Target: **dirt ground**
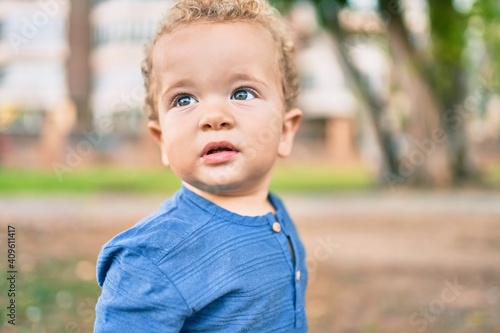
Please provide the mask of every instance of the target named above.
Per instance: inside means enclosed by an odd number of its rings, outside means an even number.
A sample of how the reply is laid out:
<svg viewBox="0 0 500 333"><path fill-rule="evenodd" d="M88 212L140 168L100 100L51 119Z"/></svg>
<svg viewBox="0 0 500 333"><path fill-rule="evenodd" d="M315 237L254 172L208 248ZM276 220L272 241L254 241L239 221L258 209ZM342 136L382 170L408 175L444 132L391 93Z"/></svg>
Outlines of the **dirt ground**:
<svg viewBox="0 0 500 333"><path fill-rule="evenodd" d="M296 222L307 250L307 260L310 276L307 299L307 310L311 333L334 332L344 333L365 332L402 333L445 332L500 332L500 192L396 192L299 196L285 196L284 200ZM105 194L88 196L34 197L0 197L0 225L3 242L7 224L15 225L17 234L21 271L28 275L39 262L50 259L77 259L84 263L80 268L79 275L91 280L95 273L93 264L101 246L116 233L132 225L157 207L164 198L154 196Z"/></svg>

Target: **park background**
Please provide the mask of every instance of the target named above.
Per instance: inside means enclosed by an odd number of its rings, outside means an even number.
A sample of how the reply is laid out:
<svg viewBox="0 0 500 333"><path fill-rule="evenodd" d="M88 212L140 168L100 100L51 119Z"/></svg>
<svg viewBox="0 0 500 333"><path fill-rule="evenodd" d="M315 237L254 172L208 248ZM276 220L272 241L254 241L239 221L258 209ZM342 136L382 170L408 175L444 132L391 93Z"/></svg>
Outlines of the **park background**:
<svg viewBox="0 0 500 333"><path fill-rule="evenodd" d="M294 29L301 82L299 104L305 115L292 157L278 163L272 189L285 199L306 246L310 280L307 298L307 310L311 332L459 332L500 332L500 3L496 0L273 0ZM147 133L142 105L144 95L140 70L144 44L153 37L158 22L171 1L95 0L0 0L0 212L2 272L7 270L7 225L15 226L18 264L16 328L7 323L7 279L1 278L0 323L1 332L91 332L99 289L95 281L95 260L100 247L113 236L148 214L180 186L170 171L162 167L157 149Z"/></svg>

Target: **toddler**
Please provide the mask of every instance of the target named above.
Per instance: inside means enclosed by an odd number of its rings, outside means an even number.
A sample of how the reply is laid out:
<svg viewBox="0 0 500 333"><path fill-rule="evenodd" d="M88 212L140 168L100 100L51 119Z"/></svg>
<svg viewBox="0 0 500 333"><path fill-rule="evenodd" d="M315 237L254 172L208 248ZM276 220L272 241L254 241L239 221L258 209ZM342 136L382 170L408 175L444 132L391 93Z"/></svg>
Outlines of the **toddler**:
<svg viewBox="0 0 500 333"><path fill-rule="evenodd" d="M95 333L240 332L307 332L304 301L307 279L304 249L293 223L281 201L269 191L275 159L289 155L302 114L294 105L298 88L298 78L293 62L293 45L276 11L263 0L179 0L167 13L143 63L143 71L147 93L146 108L149 120L148 126L160 149L162 160L182 181L182 188L154 213L107 243L102 249L97 262L97 280L103 290L96 307Z"/></svg>

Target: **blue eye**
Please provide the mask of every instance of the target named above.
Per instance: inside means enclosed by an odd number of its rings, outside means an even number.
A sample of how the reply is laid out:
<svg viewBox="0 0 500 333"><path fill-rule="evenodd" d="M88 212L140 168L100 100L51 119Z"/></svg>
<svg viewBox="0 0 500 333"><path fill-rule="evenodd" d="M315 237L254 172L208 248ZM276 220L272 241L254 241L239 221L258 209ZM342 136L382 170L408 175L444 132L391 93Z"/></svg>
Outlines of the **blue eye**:
<svg viewBox="0 0 500 333"><path fill-rule="evenodd" d="M231 97L231 99L236 100L250 100L256 97L256 93L254 93L252 89L246 88L244 89L239 89L236 91L234 93Z"/></svg>
<svg viewBox="0 0 500 333"><path fill-rule="evenodd" d="M190 105L196 102L197 102L192 96L186 95L178 95L174 100L174 105L177 107L181 107Z"/></svg>

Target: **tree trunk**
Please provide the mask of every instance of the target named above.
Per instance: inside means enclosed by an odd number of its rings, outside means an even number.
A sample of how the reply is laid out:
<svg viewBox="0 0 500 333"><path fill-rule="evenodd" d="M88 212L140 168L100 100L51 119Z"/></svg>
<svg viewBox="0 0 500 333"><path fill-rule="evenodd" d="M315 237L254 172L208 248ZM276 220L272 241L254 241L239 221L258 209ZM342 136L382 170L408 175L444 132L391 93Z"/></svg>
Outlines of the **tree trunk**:
<svg viewBox="0 0 500 333"><path fill-rule="evenodd" d="M466 45L465 36L465 31L467 27L467 17L453 9L452 0L444 0L439 2L430 1L429 6L434 59L434 65L432 78L442 106L442 119L449 138L448 145L452 173L455 183L474 179L475 172L469 155L468 142L466 135L466 124L472 110L465 103L467 94L466 77L464 68L463 53Z"/></svg>
<svg viewBox="0 0 500 333"><path fill-rule="evenodd" d="M380 148L382 157L382 169L381 182L387 182L385 175L397 173L398 164L397 157L394 145L394 139L391 130L384 126L384 114L387 108L386 102L379 97L373 94L358 70L352 64L349 59L348 49L340 45L348 45L347 36L341 27L338 21L338 11L341 7L346 5L345 1L337 1L341 4L336 6L334 1L323 1L318 11L327 28L335 37L336 43L338 47L336 51L339 55L340 66L346 71L346 76L350 87L355 95L369 112L369 118L372 124L377 142Z"/></svg>
<svg viewBox="0 0 500 333"><path fill-rule="evenodd" d="M409 149L400 160L396 174L388 175L387 180L393 185L404 183L435 186L449 186L453 181L453 175L450 169L450 163L447 152L446 145L449 139L445 128L441 122L440 116L441 112L439 102L433 92L432 87L426 79L421 64L418 59L416 53L409 40L409 36L403 21L400 8L394 8L392 0L380 0L380 8L391 14L385 17L388 21L388 39L393 59L393 69L399 85L411 100L411 113L407 130Z"/></svg>

